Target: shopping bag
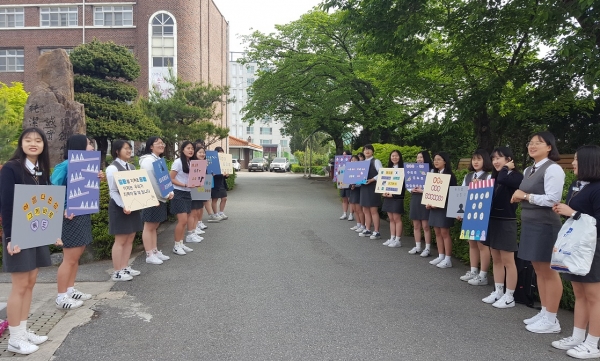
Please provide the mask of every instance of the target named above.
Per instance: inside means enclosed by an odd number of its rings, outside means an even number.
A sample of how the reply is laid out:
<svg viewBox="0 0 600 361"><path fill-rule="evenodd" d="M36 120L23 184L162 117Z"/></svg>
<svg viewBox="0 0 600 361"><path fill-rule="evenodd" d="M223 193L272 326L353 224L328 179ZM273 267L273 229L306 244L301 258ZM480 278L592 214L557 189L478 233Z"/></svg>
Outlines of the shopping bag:
<svg viewBox="0 0 600 361"><path fill-rule="evenodd" d="M579 219L569 218L562 227L559 233L553 249L550 267L558 272L569 273L582 276L587 275L589 272L593 261L596 248L597 236L596 222L595 218L582 213Z"/></svg>

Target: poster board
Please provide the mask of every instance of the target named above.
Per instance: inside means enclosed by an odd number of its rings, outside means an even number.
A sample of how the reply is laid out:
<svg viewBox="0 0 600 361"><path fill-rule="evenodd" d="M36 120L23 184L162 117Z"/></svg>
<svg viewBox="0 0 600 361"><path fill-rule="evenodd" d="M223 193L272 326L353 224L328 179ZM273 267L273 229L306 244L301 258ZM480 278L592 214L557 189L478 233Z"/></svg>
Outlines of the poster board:
<svg viewBox="0 0 600 361"><path fill-rule="evenodd" d="M470 183L467 198L465 214L463 218L463 223L461 228L460 239L465 239L477 241L485 241L488 230L489 220L494 189L494 178L487 180L481 180Z"/></svg>
<svg viewBox="0 0 600 361"><path fill-rule="evenodd" d="M62 237L62 225L64 218L64 203L66 190L66 186L30 185L16 184L14 191L14 200L11 241L11 246L18 246L22 249L28 249L53 244Z"/></svg>
<svg viewBox="0 0 600 361"><path fill-rule="evenodd" d="M211 199L211 193L213 186L213 175L207 174L204 179L203 185L199 187L195 187L190 191L192 200L200 200L205 201Z"/></svg>
<svg viewBox="0 0 600 361"><path fill-rule="evenodd" d="M336 179L337 188L340 189L346 189L350 187L350 185L344 182L345 164L342 165L337 168L337 172L335 176L337 180Z"/></svg>
<svg viewBox="0 0 600 361"><path fill-rule="evenodd" d="M218 153L217 151L213 151L207 150L206 153L206 160L208 163L207 167L206 174L218 175L222 173L221 172L219 161Z"/></svg>
<svg viewBox="0 0 600 361"><path fill-rule="evenodd" d="M369 169L370 165L370 160L365 161L351 162L346 163L344 175L344 182L348 184L359 184L367 179Z"/></svg>
<svg viewBox="0 0 600 361"><path fill-rule="evenodd" d="M425 184L423 190L423 195L421 204L426 205L431 205L440 208L445 208L451 176L450 174L432 173L427 173L426 178Z"/></svg>
<svg viewBox="0 0 600 361"><path fill-rule="evenodd" d="M119 192L123 201L124 209L132 211L153 207L158 205L159 203L149 179L148 172L144 169L125 171L114 172L114 178Z"/></svg>
<svg viewBox="0 0 600 361"><path fill-rule="evenodd" d="M100 165L100 151L77 151L69 150L68 155L67 180L67 214L77 216L81 215L99 213L100 181L98 175L101 170Z"/></svg>
<svg viewBox="0 0 600 361"><path fill-rule="evenodd" d="M206 174L207 164L208 164L206 160L191 160L190 163L188 182L187 187L199 187L203 185Z"/></svg>
<svg viewBox="0 0 600 361"><path fill-rule="evenodd" d="M226 174L233 174L232 154L219 153L218 154L220 169L221 173Z"/></svg>
<svg viewBox="0 0 600 361"><path fill-rule="evenodd" d="M344 165L351 160L352 156L350 155L336 155L334 158L334 172L333 181L337 183L337 179L338 171L339 167Z"/></svg>
<svg viewBox="0 0 600 361"><path fill-rule="evenodd" d="M154 174L156 178L157 184L159 185L160 193L163 198L167 198L169 194L174 191L174 187L171 180L168 168L166 162L164 158L161 158L153 162Z"/></svg>
<svg viewBox="0 0 600 361"><path fill-rule="evenodd" d="M402 193L404 182L404 168L380 168L378 175L376 184L375 193L389 193L393 195L399 195Z"/></svg>
<svg viewBox="0 0 600 361"><path fill-rule="evenodd" d="M448 204L446 216L450 218L455 218L459 217L464 218L465 208L466 203L467 199L467 195L469 188L468 186L450 186L448 196Z"/></svg>
<svg viewBox="0 0 600 361"><path fill-rule="evenodd" d="M429 173L429 164L425 163L404 163L405 177L405 186L407 190L412 191L412 189L419 187L423 189L425 185L425 181L427 173Z"/></svg>

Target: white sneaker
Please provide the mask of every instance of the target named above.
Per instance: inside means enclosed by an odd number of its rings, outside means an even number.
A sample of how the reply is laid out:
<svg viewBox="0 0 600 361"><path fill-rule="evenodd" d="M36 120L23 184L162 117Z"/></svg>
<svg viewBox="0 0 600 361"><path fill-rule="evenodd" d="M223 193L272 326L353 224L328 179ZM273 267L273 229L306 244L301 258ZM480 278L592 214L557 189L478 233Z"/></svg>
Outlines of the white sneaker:
<svg viewBox="0 0 600 361"><path fill-rule="evenodd" d="M178 255L186 255L186 253L183 249L181 245L178 243L176 243L173 248L173 253L177 254Z"/></svg>
<svg viewBox="0 0 600 361"><path fill-rule="evenodd" d="M567 351L567 355L576 358L581 359L585 359L600 358L600 350L597 348L591 346L584 342L583 342Z"/></svg>
<svg viewBox="0 0 600 361"><path fill-rule="evenodd" d="M133 279L133 277L129 274L126 273L121 270L119 271L114 271L112 277L111 276L112 281L129 281Z"/></svg>
<svg viewBox="0 0 600 361"><path fill-rule="evenodd" d="M476 276L468 281L468 284L476 286L481 286L488 285L488 281L487 277L482 277L479 275Z"/></svg>
<svg viewBox="0 0 600 361"><path fill-rule="evenodd" d="M356 225L350 228L352 230L356 230L359 226Z"/></svg>
<svg viewBox="0 0 600 361"><path fill-rule="evenodd" d="M426 248L421 252L420 256L423 257L429 257L430 255L430 249Z"/></svg>
<svg viewBox="0 0 600 361"><path fill-rule="evenodd" d="M163 264L163 262L162 260L158 258L156 254L153 253L146 257L146 263L151 264L158 265Z"/></svg>
<svg viewBox="0 0 600 361"><path fill-rule="evenodd" d="M388 247L393 248L400 248L401 246L401 241L397 240L399 239L394 239L389 245L388 243Z"/></svg>
<svg viewBox="0 0 600 361"><path fill-rule="evenodd" d="M345 213L338 219L343 220L347 219L347 214Z"/></svg>
<svg viewBox="0 0 600 361"><path fill-rule="evenodd" d="M131 266L129 266L125 268L124 267L123 272L132 276L137 276L141 274L141 272L137 270L132 269Z"/></svg>
<svg viewBox="0 0 600 361"><path fill-rule="evenodd" d="M206 229L208 228L201 220L199 223L202 230Z"/></svg>
<svg viewBox="0 0 600 361"><path fill-rule="evenodd" d="M465 275L461 276L460 279L462 281L469 281L474 278L478 276L478 272L467 271Z"/></svg>
<svg viewBox="0 0 600 361"><path fill-rule="evenodd" d="M194 250L182 243L181 241L180 245L183 250L187 253L191 252Z"/></svg>
<svg viewBox="0 0 600 361"><path fill-rule="evenodd" d="M438 257L434 259L429 262L432 265L436 265L444 260L444 257Z"/></svg>
<svg viewBox="0 0 600 361"><path fill-rule="evenodd" d="M73 291L73 293L69 295L69 297L76 300L80 300L85 301L91 299L93 296L91 294L87 294L80 291L74 288Z"/></svg>
<svg viewBox="0 0 600 361"><path fill-rule="evenodd" d="M392 242L392 238L391 238L387 240L383 243L382 244L383 246L387 246Z"/></svg>
<svg viewBox="0 0 600 361"><path fill-rule="evenodd" d="M186 242L189 243L200 243L204 238L196 234L192 233L186 237Z"/></svg>
<svg viewBox="0 0 600 361"><path fill-rule="evenodd" d="M379 232L372 232L372 234L368 237L372 240L376 240L381 238L381 236Z"/></svg>
<svg viewBox="0 0 600 361"><path fill-rule="evenodd" d="M195 233L199 235L207 233L201 228L200 224L198 224L195 229L194 232Z"/></svg>
<svg viewBox="0 0 600 361"><path fill-rule="evenodd" d="M31 343L27 340L22 338L12 337L12 334L8 342L7 351L16 353L26 355L36 352L39 348L39 347Z"/></svg>
<svg viewBox="0 0 600 361"><path fill-rule="evenodd" d="M414 247L409 251L407 252L410 254L418 254L422 252L423 251L419 248L415 246L416 247Z"/></svg>
<svg viewBox="0 0 600 361"><path fill-rule="evenodd" d="M356 231L358 233L362 233L365 229L365 227L361 225L360 227L356 228L355 232Z"/></svg>
<svg viewBox="0 0 600 361"><path fill-rule="evenodd" d="M508 294L504 294L501 298L491 305L494 307L501 309L510 308L515 307L515 302L514 297L509 296Z"/></svg>
<svg viewBox="0 0 600 361"><path fill-rule="evenodd" d="M353 221L354 219L354 217L352 213L350 213L347 219L349 221Z"/></svg>
<svg viewBox="0 0 600 361"><path fill-rule="evenodd" d="M534 316L530 318L529 318L522 321L527 325L529 325L534 323L541 319L543 317L543 313L540 311Z"/></svg>
<svg viewBox="0 0 600 361"><path fill-rule="evenodd" d="M208 218L207 222L213 223L220 222L221 218L215 215L216 214L212 214L208 216Z"/></svg>
<svg viewBox="0 0 600 361"><path fill-rule="evenodd" d="M221 211L218 215L221 219L222 220L227 220L228 218L228 216L222 212Z"/></svg>
<svg viewBox="0 0 600 361"><path fill-rule="evenodd" d="M154 254L159 260L164 261L169 260L170 258L170 257L163 254L162 251L157 250L157 251L154 252Z"/></svg>
<svg viewBox="0 0 600 361"><path fill-rule="evenodd" d="M531 332L540 334L555 333L560 333L561 329L558 319L551 323L545 315L535 323L526 326L526 329Z"/></svg>
<svg viewBox="0 0 600 361"><path fill-rule="evenodd" d="M75 309L80 307L83 305L83 301L79 300L75 300L67 296L64 296L61 300L57 301L55 301L56 307L57 309L66 310Z"/></svg>
<svg viewBox="0 0 600 361"><path fill-rule="evenodd" d="M579 340L575 339L571 336L559 340L555 341L554 340L551 344L554 348L562 350L569 350L585 341L583 340Z"/></svg>
<svg viewBox="0 0 600 361"><path fill-rule="evenodd" d="M447 259L444 259L444 260L438 263L437 263L436 267L444 269L445 268L451 268L452 266L451 260Z"/></svg>
<svg viewBox="0 0 600 361"><path fill-rule="evenodd" d="M501 294L495 290L488 296L482 299L483 302L487 304L494 304L494 303L502 298L503 298L504 294Z"/></svg>
<svg viewBox="0 0 600 361"><path fill-rule="evenodd" d="M45 336L37 335L30 330L27 330L26 337L27 335L27 340L31 343L35 345L39 345L47 341L48 340L48 336Z"/></svg>

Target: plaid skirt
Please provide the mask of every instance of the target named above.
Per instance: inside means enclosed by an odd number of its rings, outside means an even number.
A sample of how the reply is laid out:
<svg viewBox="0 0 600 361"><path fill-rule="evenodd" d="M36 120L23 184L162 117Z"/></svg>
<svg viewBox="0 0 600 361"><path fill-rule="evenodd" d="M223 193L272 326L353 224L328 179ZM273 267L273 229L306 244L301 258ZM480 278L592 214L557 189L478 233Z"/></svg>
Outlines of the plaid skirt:
<svg viewBox="0 0 600 361"><path fill-rule="evenodd" d="M66 219L63 220L62 231L62 236L63 248L72 248L90 245L93 242L92 233L91 214L85 215L75 216L72 220Z"/></svg>
<svg viewBox="0 0 600 361"><path fill-rule="evenodd" d="M167 218L167 208L166 203L159 201L159 206L143 209L141 212L143 222L154 223L159 223L164 222Z"/></svg>
<svg viewBox="0 0 600 361"><path fill-rule="evenodd" d="M193 210L203 209L205 200L192 200L191 207L192 211Z"/></svg>
<svg viewBox="0 0 600 361"><path fill-rule="evenodd" d="M191 213L191 205L192 201L191 199L191 195L189 191L184 191L176 189L174 191L174 196L170 202L170 213L174 215L178 214L187 213Z"/></svg>

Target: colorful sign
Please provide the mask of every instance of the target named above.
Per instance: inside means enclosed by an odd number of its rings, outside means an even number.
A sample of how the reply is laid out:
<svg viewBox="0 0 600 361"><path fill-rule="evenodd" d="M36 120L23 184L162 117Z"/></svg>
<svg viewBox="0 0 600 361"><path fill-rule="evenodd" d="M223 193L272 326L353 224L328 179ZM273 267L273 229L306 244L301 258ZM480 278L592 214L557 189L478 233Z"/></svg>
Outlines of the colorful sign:
<svg viewBox="0 0 600 361"><path fill-rule="evenodd" d="M206 159L208 163L206 174L208 174L217 175L222 174L221 171L219 160L218 152L217 151L213 151L207 150L206 153Z"/></svg>
<svg viewBox="0 0 600 361"><path fill-rule="evenodd" d="M188 182L187 187L198 187L203 185L206 174L207 164L207 160L193 160L190 162Z"/></svg>
<svg viewBox="0 0 600 361"><path fill-rule="evenodd" d="M412 191L412 189L419 187L419 188L424 189L426 176L429 171L429 164L423 163L404 163L405 175L405 186L407 190Z"/></svg>
<svg viewBox="0 0 600 361"><path fill-rule="evenodd" d="M367 179L369 169L371 161L367 160L365 161L351 162L347 162L346 165L344 175L344 182L348 184L360 184Z"/></svg>
<svg viewBox="0 0 600 361"><path fill-rule="evenodd" d="M174 191L174 187L171 180L168 168L166 162L164 158L160 158L154 162L153 161L154 174L156 178L157 183L160 189L160 193L163 198L167 198L169 194Z"/></svg>
<svg viewBox="0 0 600 361"><path fill-rule="evenodd" d="M153 207L158 205L158 201L153 188L149 180L147 171L144 168L139 170L123 171L115 172L114 177L120 194L123 201L124 209L132 211Z"/></svg>
<svg viewBox="0 0 600 361"><path fill-rule="evenodd" d="M74 151L70 150L68 154L67 183L67 214L76 216L88 214L93 214L99 212L100 182L98 175L100 171L100 151Z"/></svg>
<svg viewBox="0 0 600 361"><path fill-rule="evenodd" d="M53 244L62 237L62 224L64 217L64 203L66 187L64 186L28 185L16 184L14 191L14 201L12 225L11 246L18 246L22 249L28 249Z"/></svg>
<svg viewBox="0 0 600 361"><path fill-rule="evenodd" d="M349 188L350 184L344 183L345 164L339 166L336 173L334 176L338 180L336 181L338 190L339 189L345 189Z"/></svg>
<svg viewBox="0 0 600 361"><path fill-rule="evenodd" d="M232 154L219 153L218 154L219 162L220 165L220 169L223 174L233 174Z"/></svg>
<svg viewBox="0 0 600 361"><path fill-rule="evenodd" d="M380 168L377 179L375 191L377 193L389 193L395 195L399 195L402 193L404 181L404 169L400 168Z"/></svg>
<svg viewBox="0 0 600 361"><path fill-rule="evenodd" d="M468 186L450 186L448 196L448 203L446 216L450 218L455 218L459 217L464 218L465 208L466 203L467 199Z"/></svg>
<svg viewBox="0 0 600 361"><path fill-rule="evenodd" d="M205 201L211 199L211 193L213 186L213 176L208 173L205 177L203 186L198 187L194 187L191 191L191 196L192 200L201 200Z"/></svg>
<svg viewBox="0 0 600 361"><path fill-rule="evenodd" d="M465 209L465 213L461 230L460 239L466 239L478 241L485 241L489 223L489 219L494 189L494 179L488 180L480 180L476 182L472 182L469 187Z"/></svg>
<svg viewBox="0 0 600 361"><path fill-rule="evenodd" d="M434 206L439 208L443 208L446 206L446 202L448 194L449 185L451 177L449 174L433 173L427 173L426 178L425 184L423 190L422 204Z"/></svg>
<svg viewBox="0 0 600 361"><path fill-rule="evenodd" d="M346 164L346 162L350 162L352 157L351 155L336 155L334 159L334 172L333 181L337 183L338 168Z"/></svg>

